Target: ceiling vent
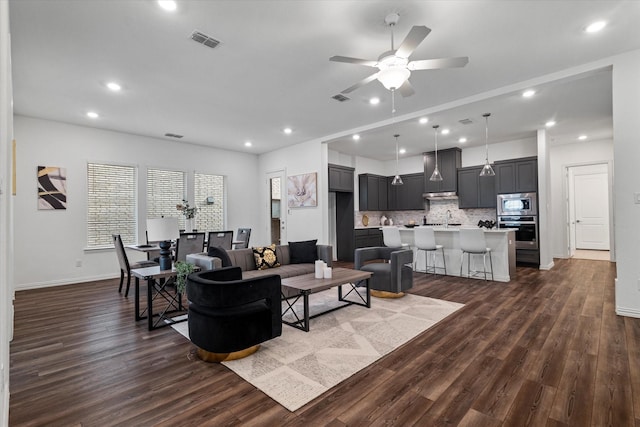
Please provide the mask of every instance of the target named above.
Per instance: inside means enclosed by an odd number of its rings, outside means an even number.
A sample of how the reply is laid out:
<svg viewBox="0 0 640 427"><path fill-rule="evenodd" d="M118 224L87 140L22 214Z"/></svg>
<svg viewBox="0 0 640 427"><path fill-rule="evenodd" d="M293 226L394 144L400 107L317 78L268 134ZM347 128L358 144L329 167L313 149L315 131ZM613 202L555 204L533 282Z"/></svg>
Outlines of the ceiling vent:
<svg viewBox="0 0 640 427"><path fill-rule="evenodd" d="M168 137L174 138L178 139L183 138L183 135L176 134L172 133L165 133L165 136Z"/></svg>
<svg viewBox="0 0 640 427"><path fill-rule="evenodd" d="M190 37L193 40L199 43L209 47L211 48L215 48L221 42L203 33L196 30L194 30Z"/></svg>
<svg viewBox="0 0 640 427"><path fill-rule="evenodd" d="M351 99L341 94L337 94L337 95L332 96L332 99L336 100L340 102L344 102L349 100Z"/></svg>
<svg viewBox="0 0 640 427"><path fill-rule="evenodd" d="M464 125L468 125L473 123L471 119L466 118L465 119L459 120L459 124L460 123Z"/></svg>

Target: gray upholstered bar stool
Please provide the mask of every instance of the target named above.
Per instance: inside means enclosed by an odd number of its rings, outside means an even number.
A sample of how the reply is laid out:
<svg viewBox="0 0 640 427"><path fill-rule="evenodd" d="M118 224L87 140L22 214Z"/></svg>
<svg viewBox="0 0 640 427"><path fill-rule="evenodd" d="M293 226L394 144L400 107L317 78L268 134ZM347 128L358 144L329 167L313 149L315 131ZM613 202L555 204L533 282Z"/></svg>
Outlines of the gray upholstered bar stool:
<svg viewBox="0 0 640 427"><path fill-rule="evenodd" d="M489 255L490 270L492 282L494 280L491 255L491 249L487 247L484 231L480 228L468 229L459 229L460 247L462 251L460 270L460 276L462 276L462 272L464 259L464 254L468 253L467 260L468 272L467 277L472 277L471 274L475 275L483 273L486 282L487 276L486 256ZM483 255L483 271L471 270L471 255Z"/></svg>
<svg viewBox="0 0 640 427"><path fill-rule="evenodd" d="M425 273L431 273L436 274L436 269L441 269L446 276L446 264L443 246L436 244L434 229L430 227L418 227L414 229L414 243L417 250L414 262L414 272L416 269L416 263L421 250L425 252ZM439 249L442 255L442 267L438 267L436 264L436 254ZM429 258L432 258L433 262L431 266L429 266Z"/></svg>
<svg viewBox="0 0 640 427"><path fill-rule="evenodd" d="M394 226L386 226L382 228L384 245L387 247L396 248L408 248L408 244L401 242L400 232L398 228Z"/></svg>

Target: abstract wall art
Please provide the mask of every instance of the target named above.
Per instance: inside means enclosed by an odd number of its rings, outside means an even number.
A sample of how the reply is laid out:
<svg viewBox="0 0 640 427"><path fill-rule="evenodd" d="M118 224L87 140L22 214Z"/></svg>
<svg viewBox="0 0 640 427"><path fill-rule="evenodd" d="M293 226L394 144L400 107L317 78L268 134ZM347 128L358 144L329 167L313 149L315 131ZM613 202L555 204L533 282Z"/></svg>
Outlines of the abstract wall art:
<svg viewBox="0 0 640 427"><path fill-rule="evenodd" d="M63 210L67 208L66 172L65 168L56 167L38 166L37 176L38 184L38 210Z"/></svg>
<svg viewBox="0 0 640 427"><path fill-rule="evenodd" d="M304 174L287 177L287 193L288 207L313 207L317 206L317 194L316 173L307 173L309 174Z"/></svg>

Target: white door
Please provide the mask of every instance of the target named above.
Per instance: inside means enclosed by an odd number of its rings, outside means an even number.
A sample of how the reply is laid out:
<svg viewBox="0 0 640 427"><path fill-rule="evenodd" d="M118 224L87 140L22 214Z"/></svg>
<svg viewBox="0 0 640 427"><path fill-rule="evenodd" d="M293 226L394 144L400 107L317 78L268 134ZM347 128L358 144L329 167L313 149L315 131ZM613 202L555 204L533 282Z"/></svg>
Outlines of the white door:
<svg viewBox="0 0 640 427"><path fill-rule="evenodd" d="M286 218L287 208L286 204L285 171L276 171L267 174L267 184L268 204L267 208L268 212L268 220L267 233L270 242L279 245L287 241L286 232Z"/></svg>
<svg viewBox="0 0 640 427"><path fill-rule="evenodd" d="M610 250L609 233L609 197L607 165L592 165L572 168L573 180L573 204L575 231L575 249Z"/></svg>

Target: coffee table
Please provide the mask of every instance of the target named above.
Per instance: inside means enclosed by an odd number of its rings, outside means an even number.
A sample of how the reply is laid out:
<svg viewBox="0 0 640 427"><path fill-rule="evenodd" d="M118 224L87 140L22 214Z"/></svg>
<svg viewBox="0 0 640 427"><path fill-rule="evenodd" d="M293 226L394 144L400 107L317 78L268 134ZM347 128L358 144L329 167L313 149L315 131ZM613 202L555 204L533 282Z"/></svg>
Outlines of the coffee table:
<svg viewBox="0 0 640 427"><path fill-rule="evenodd" d="M358 305L370 308L370 303L371 299L370 295L369 280L372 274L371 272L342 268L332 268L332 278L328 278L316 279L314 273L282 279L282 300L286 302L289 307L282 313L283 319L283 323L301 330L309 332L309 320L319 316L350 305ZM310 316L309 311L309 295L338 286L338 301L346 303L337 307ZM301 319L293 308L294 304L302 298L303 300L303 315ZM357 284L364 281L366 293L364 297L357 289ZM296 320L292 322L285 321L284 317L290 310ZM350 286L344 297L342 288L345 284ZM360 301L345 298L352 294L357 296Z"/></svg>

